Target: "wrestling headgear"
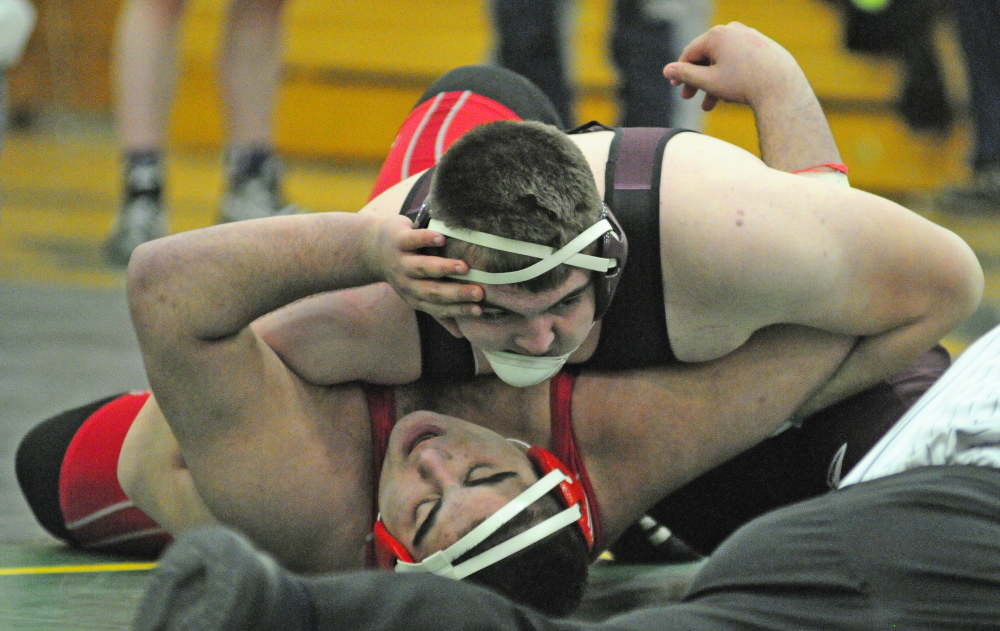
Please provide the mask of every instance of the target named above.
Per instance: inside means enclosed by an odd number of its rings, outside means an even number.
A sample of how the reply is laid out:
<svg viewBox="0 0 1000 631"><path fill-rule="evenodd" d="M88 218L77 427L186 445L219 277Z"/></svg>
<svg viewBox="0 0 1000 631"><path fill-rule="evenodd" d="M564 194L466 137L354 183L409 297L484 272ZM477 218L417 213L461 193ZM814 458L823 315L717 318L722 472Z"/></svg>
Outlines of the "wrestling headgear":
<svg viewBox="0 0 1000 631"><path fill-rule="evenodd" d="M435 552L420 562L415 562L406 547L389 533L379 517L374 526L374 541L377 561L381 567L399 572L425 572L456 579L461 579L498 562L560 530L575 523L581 530L590 550L594 545L591 513L583 486L553 454L539 447L530 447L526 454L540 474L539 480L446 549ZM560 501L568 508L482 553L455 565L454 561L464 555L529 506L557 487Z"/></svg>
<svg viewBox="0 0 1000 631"><path fill-rule="evenodd" d="M414 221L414 228L427 228L451 238L490 248L540 259L529 267L511 272L495 273L470 269L466 275L454 275L450 278L485 284L514 284L537 277L561 264L565 264L597 272L594 280L595 298L595 320L602 318L610 304L626 263L628 248L626 235L608 206L604 203L601 219L557 251L547 246L507 238L483 232L449 227L439 220L431 219L429 206L425 203L421 207ZM579 253L595 241L599 242L596 256Z"/></svg>

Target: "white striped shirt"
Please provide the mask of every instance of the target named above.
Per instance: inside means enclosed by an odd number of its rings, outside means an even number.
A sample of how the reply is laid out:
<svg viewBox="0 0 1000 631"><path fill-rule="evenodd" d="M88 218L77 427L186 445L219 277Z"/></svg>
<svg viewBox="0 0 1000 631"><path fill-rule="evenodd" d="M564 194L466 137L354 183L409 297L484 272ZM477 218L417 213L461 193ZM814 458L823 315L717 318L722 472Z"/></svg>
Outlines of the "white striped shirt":
<svg viewBox="0 0 1000 631"><path fill-rule="evenodd" d="M941 377L841 481L840 487L891 475L922 466L937 465L970 465L1000 468L1000 325L971 345Z"/></svg>

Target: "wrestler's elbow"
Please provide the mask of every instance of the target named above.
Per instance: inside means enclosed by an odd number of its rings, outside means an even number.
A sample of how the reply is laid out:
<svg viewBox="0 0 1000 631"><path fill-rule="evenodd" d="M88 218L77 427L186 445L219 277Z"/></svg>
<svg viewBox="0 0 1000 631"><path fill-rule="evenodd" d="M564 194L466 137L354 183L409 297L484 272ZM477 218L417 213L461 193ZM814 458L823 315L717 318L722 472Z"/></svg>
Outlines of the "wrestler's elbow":
<svg viewBox="0 0 1000 631"><path fill-rule="evenodd" d="M134 327L141 345L146 351L146 342L151 339L163 339L165 333L162 329L171 323L177 311L177 303L183 294L177 284L182 268L176 248L167 242L170 238L144 243L134 250L130 258L126 276L126 295Z"/></svg>
<svg viewBox="0 0 1000 631"><path fill-rule="evenodd" d="M947 333L971 315L978 307L982 299L985 281L982 267L975 254L965 241L952 233L948 233L950 243L943 262L938 268L938 272L933 280L936 299L931 310L934 316L940 323L943 333Z"/></svg>

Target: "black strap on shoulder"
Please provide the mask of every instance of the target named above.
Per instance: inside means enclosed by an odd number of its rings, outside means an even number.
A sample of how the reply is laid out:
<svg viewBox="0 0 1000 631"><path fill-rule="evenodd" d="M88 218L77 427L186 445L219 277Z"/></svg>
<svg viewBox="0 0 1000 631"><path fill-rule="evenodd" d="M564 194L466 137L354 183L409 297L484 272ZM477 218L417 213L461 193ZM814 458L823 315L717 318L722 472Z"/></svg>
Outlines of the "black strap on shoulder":
<svg viewBox="0 0 1000 631"><path fill-rule="evenodd" d="M407 216L412 219L415 218L429 193L432 175L437 167L429 167L417 180L411 188L406 197L399 213Z"/></svg>
<svg viewBox="0 0 1000 631"><path fill-rule="evenodd" d="M565 132L570 135L577 134L588 133L598 131L613 131L616 129L605 125L595 120L580 125Z"/></svg>
<svg viewBox="0 0 1000 631"><path fill-rule="evenodd" d="M469 379L475 376L475 360L472 348L467 340L454 337L427 313L416 311L422 365L421 376L436 379L446 379L450 380ZM432 174L436 167L432 167L420 176L407 195L399 213L415 219L429 192Z"/></svg>
<svg viewBox="0 0 1000 631"><path fill-rule="evenodd" d="M614 298L603 319L600 340L595 352L585 365L600 368L630 368L675 361L667 335L664 306L659 234L660 182L663 155L667 142L682 130L666 128L615 128L606 171L605 200L622 226L629 243L629 257Z"/></svg>

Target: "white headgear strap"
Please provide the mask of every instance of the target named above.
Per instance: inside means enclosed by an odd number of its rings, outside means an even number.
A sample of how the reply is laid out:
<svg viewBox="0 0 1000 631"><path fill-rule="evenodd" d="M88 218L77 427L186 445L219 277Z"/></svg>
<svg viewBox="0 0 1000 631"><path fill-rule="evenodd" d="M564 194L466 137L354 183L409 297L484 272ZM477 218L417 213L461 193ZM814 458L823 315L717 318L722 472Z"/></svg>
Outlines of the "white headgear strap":
<svg viewBox="0 0 1000 631"><path fill-rule="evenodd" d="M540 259L537 263L520 270L496 273L470 269L466 275L451 275L452 278L485 284L513 284L532 279L564 263L572 266L605 273L618 264L616 259L597 257L579 253L584 249L606 233L613 231L611 223L606 219L602 219L577 236L558 251L554 251L551 247L507 238L487 233L459 228L450 228L438 219L431 219L427 228L448 237L481 246Z"/></svg>
<svg viewBox="0 0 1000 631"><path fill-rule="evenodd" d="M395 572L425 572L460 580L513 554L578 521L582 515L579 504L575 504L525 531L472 558L457 565L451 563L479 544L513 518L568 478L557 469L550 472L485 520L448 548L434 553L418 563L396 562Z"/></svg>

